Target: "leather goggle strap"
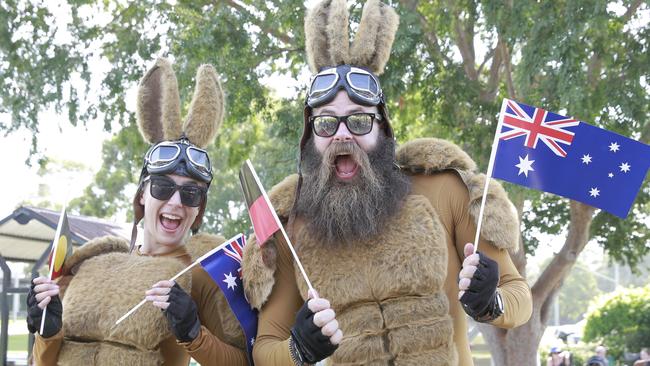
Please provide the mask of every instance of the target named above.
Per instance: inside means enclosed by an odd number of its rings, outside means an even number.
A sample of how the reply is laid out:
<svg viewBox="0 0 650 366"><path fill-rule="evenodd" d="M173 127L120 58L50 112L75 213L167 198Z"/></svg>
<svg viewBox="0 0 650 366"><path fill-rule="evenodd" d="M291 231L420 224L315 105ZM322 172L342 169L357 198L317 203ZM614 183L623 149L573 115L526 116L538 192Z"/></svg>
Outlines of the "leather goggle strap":
<svg viewBox="0 0 650 366"><path fill-rule="evenodd" d="M134 220L131 236L130 245L130 252L132 252L134 248L137 236L137 226L144 216L144 206L140 203L140 199L143 193L143 190L145 185L143 177L141 175L140 183L133 200Z"/></svg>

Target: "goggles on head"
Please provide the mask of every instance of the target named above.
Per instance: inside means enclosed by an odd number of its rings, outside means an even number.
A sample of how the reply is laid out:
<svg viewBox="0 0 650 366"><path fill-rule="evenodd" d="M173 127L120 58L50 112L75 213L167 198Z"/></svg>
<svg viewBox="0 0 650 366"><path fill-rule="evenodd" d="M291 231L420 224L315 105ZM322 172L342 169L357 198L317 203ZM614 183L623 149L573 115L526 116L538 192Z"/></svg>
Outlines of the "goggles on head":
<svg viewBox="0 0 650 366"><path fill-rule="evenodd" d="M164 175L165 174L173 174L184 167L179 167L180 162L185 162L185 167L189 177L193 178L208 184L212 181L212 170L209 157L206 151L193 145L185 137L177 141L166 141L160 142L151 147L145 156L144 161L145 168L148 174Z"/></svg>
<svg viewBox="0 0 650 366"><path fill-rule="evenodd" d="M309 107L315 108L333 100L339 90L344 89L352 101L362 105L375 106L383 102L383 94L378 79L369 71L356 67L348 65L339 65L339 66L326 69L313 76L307 96L306 103Z"/></svg>

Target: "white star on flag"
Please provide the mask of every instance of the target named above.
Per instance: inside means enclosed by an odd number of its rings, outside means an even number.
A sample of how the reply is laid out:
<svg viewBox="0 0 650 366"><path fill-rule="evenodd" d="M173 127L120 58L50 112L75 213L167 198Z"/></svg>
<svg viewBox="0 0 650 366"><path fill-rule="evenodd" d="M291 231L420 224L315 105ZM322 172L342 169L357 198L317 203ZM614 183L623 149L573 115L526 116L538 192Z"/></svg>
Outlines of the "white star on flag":
<svg viewBox="0 0 650 366"><path fill-rule="evenodd" d="M532 167L532 165L535 160L528 160L528 154L524 157L525 158L519 157L520 162L514 166L520 169L519 170L518 175L525 174L526 178L527 176L529 171L535 171Z"/></svg>
<svg viewBox="0 0 650 366"><path fill-rule="evenodd" d="M254 346L255 338L251 338L250 341L251 346Z"/></svg>
<svg viewBox="0 0 650 366"><path fill-rule="evenodd" d="M614 174L610 172L608 175L609 178L611 178L615 175Z"/></svg>
<svg viewBox="0 0 650 366"><path fill-rule="evenodd" d="M236 277L232 276L232 272L226 274L224 272L225 280L222 281L227 284L227 288L230 289L232 288L234 290L237 285L236 281Z"/></svg>
<svg viewBox="0 0 650 366"><path fill-rule="evenodd" d="M599 190L595 187L593 188L591 188L590 192L590 196L595 197L599 196Z"/></svg>
<svg viewBox="0 0 650 366"><path fill-rule="evenodd" d="M619 149L619 144L615 142L612 142L609 146L609 150L613 152L617 152Z"/></svg>
<svg viewBox="0 0 650 366"><path fill-rule="evenodd" d="M626 162L623 162L619 167L621 171L626 173L630 170L631 166Z"/></svg>
<svg viewBox="0 0 650 366"><path fill-rule="evenodd" d="M583 156L581 159L583 163L588 165L591 161L592 163L592 157L588 154L584 155Z"/></svg>

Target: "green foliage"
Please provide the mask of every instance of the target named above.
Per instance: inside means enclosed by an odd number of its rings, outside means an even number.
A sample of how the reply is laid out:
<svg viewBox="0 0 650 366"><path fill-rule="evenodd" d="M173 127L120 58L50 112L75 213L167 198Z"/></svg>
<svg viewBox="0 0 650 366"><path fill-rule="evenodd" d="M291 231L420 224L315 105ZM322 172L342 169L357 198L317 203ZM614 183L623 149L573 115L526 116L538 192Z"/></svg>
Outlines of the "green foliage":
<svg viewBox="0 0 650 366"><path fill-rule="evenodd" d="M50 107L67 112L71 121L89 123L100 116L106 129L120 130L104 147L104 163L95 182L74 204L81 213L104 217L129 209L145 146L136 132L134 116L124 97L158 56L172 57L178 77L183 109L187 108L194 86L194 74L201 63L215 64L227 94L227 117L211 153L217 175L211 189L205 224L208 230L225 231L246 228L247 216L243 210L235 171L250 156L268 189L296 167L297 141L302 125L302 94L292 101L274 99L260 80L274 72L294 77L306 69L303 32L304 2L297 0L193 1L181 0L172 4L156 0L114 1L68 0L72 18L55 22L49 6L36 0L20 4L10 1L0 2L0 86L4 90L0 103L0 129L8 133L22 127L38 131L38 112ZM388 0L400 15L400 25L389 63L381 79L399 142L418 137L435 136L452 140L468 152L485 172L502 96L570 115L648 143L650 139L650 100L646 65L650 64L650 26L638 14L649 11L647 2L592 0L543 2L441 1ZM650 234L646 225L650 211L650 189L647 184L626 221L599 212L591 225L591 234L614 258L635 266L638 258L649 252ZM570 223L567 200L505 184L522 215L522 229L527 254L536 251L540 234L560 234ZM98 60L108 61L110 68L103 76L100 91L91 90L91 74ZM356 29L363 3L351 2L352 29ZM95 101L87 100L90 91L99 94ZM70 35L58 39L57 32ZM107 14L107 21L96 15Z"/></svg>
<svg viewBox="0 0 650 366"><path fill-rule="evenodd" d="M650 285L642 288L635 288L623 289L604 295L592 305L587 316L587 321L584 331L584 341L599 341L608 347L610 353L616 357L620 357L624 351L636 351L642 347L646 347L650 336Z"/></svg>

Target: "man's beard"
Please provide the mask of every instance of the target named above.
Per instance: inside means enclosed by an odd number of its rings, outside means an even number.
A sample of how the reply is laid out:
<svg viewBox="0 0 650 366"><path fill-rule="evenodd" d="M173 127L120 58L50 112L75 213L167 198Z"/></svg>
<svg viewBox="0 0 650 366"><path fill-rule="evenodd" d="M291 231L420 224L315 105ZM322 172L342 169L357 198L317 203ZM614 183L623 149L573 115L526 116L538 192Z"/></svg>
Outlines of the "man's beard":
<svg viewBox="0 0 650 366"><path fill-rule="evenodd" d="M367 154L355 142L332 142L322 155L316 150L313 139L309 139L303 151L302 172L302 183L295 207L297 215L306 219L309 232L328 244L351 243L361 239L367 239L377 234L391 216L397 213L405 197L410 190L410 180L395 166L395 141L380 133L376 147ZM350 181L340 181L336 175L336 159L347 154L358 166L356 174Z"/></svg>

